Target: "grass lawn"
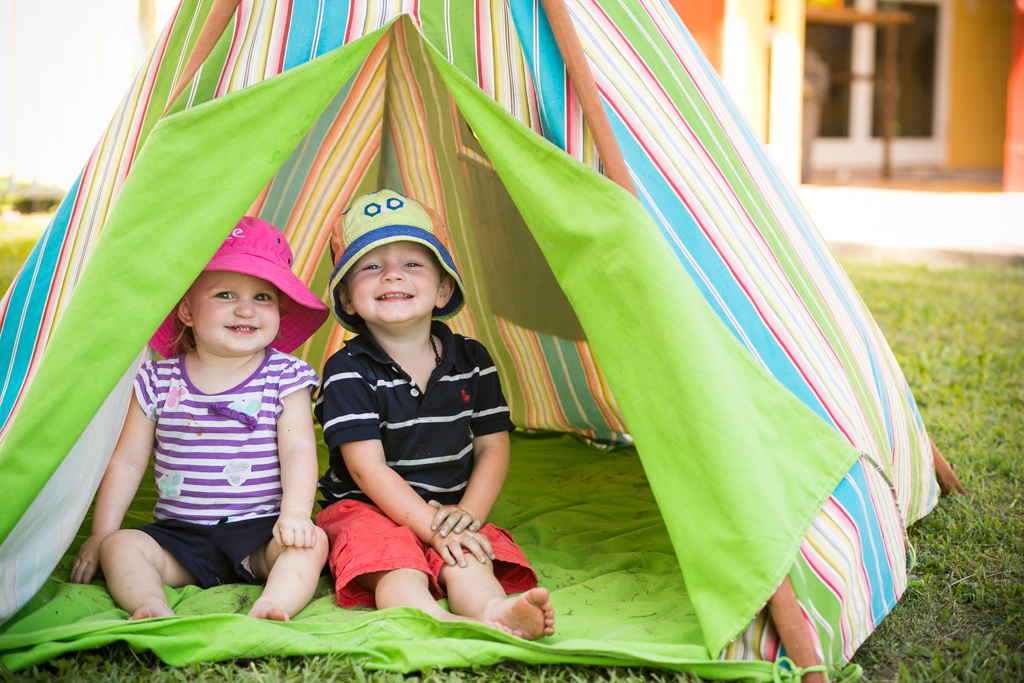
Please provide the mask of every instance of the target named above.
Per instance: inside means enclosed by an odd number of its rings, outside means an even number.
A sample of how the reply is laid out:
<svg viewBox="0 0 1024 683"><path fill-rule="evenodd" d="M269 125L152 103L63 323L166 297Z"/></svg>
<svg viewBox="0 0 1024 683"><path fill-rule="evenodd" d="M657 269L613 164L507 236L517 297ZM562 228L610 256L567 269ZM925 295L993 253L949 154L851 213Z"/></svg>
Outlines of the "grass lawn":
<svg viewBox="0 0 1024 683"><path fill-rule="evenodd" d="M944 498L934 512L908 531L919 557L914 575L923 585L912 587L855 657L869 681L1024 681L1024 453L1024 269L936 269L905 265L850 262L844 264L885 334L907 376L932 437L957 472L971 498ZM148 653L134 653L121 645L67 656L14 675L13 680L132 681L381 681L495 683L662 682L695 680L686 675L653 670L555 666L531 667L507 664L480 670L425 671L411 676L365 671L345 658L272 659L172 668Z"/></svg>
<svg viewBox="0 0 1024 683"><path fill-rule="evenodd" d="M0 297L4 294L11 284L22 264L27 258L32 248L52 218L51 214L40 213L23 215L20 221L10 221L0 220Z"/></svg>

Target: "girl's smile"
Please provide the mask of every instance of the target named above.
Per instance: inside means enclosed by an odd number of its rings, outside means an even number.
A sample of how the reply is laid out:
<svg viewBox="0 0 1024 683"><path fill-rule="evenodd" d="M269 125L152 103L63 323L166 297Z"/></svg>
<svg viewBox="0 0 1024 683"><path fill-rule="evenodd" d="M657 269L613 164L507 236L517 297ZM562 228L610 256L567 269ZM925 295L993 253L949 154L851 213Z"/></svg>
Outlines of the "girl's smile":
<svg viewBox="0 0 1024 683"><path fill-rule="evenodd" d="M204 271L196 280L186 295L179 309L179 316L184 324L192 327L196 342L196 351L199 356L209 355L225 358L236 358L254 354L269 346L277 336L280 322L279 291L275 286L265 280L250 275L226 271Z"/></svg>

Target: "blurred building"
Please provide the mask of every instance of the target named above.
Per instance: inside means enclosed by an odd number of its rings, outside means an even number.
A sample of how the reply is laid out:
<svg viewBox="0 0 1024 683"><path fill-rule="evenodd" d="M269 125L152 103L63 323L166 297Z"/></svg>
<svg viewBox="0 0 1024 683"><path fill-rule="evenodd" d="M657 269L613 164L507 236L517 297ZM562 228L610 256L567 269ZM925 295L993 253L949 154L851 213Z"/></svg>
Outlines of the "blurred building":
<svg viewBox="0 0 1024 683"><path fill-rule="evenodd" d="M1009 150L1017 149L1020 183L1015 189L1024 190L1024 139L1024 120L1018 133L1008 129L1008 91L1015 86L1017 94L1011 99L1011 121L1024 117L1024 67L1017 47L1017 86L1011 85L1011 48L1016 5L1018 23L1024 10L1024 0L747 0L670 0L756 131L791 178L799 177L805 50L813 50L829 67L828 95L820 103L820 129L811 149L810 162L815 172L841 178L852 173L882 169L884 104L885 26L864 21L844 23L840 18L870 17L875 12L906 12L911 22L898 25L895 70L896 81L890 154L893 169L922 168L976 173L999 177Z"/></svg>

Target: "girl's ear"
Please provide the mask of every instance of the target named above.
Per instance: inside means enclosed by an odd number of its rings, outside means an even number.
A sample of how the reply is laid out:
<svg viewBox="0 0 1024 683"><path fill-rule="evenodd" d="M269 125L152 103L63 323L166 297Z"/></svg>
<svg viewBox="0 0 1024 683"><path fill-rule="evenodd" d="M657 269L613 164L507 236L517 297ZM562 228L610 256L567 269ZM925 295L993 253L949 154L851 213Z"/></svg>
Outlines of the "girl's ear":
<svg viewBox="0 0 1024 683"><path fill-rule="evenodd" d="M183 297L177 307L177 317L184 325L189 327L193 326L194 319L186 297Z"/></svg>
<svg viewBox="0 0 1024 683"><path fill-rule="evenodd" d="M444 308L454 293L456 285L453 277L445 271L445 276L439 285L438 296L435 304L435 308Z"/></svg>

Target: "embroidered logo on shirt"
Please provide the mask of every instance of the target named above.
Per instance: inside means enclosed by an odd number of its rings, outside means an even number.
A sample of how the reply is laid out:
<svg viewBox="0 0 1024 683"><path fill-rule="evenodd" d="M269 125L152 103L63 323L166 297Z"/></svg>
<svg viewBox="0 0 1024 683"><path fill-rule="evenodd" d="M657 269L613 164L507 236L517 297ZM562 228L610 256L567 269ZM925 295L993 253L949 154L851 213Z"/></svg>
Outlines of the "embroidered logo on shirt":
<svg viewBox="0 0 1024 683"><path fill-rule="evenodd" d="M232 460L224 467L223 471L229 483L232 487L239 487L244 483L250 474L252 469L251 463L243 460Z"/></svg>
<svg viewBox="0 0 1024 683"><path fill-rule="evenodd" d="M169 388L165 406L172 408L178 406L183 398L189 394L185 386L176 384Z"/></svg>
<svg viewBox="0 0 1024 683"><path fill-rule="evenodd" d="M464 386L461 391L461 395L464 403L468 403L471 399L470 395L467 394Z"/></svg>
<svg viewBox="0 0 1024 683"><path fill-rule="evenodd" d="M172 476L165 475L159 478L157 482L159 488L165 497L175 497L181 494L179 489L183 480L181 474L175 474Z"/></svg>

